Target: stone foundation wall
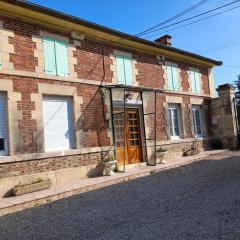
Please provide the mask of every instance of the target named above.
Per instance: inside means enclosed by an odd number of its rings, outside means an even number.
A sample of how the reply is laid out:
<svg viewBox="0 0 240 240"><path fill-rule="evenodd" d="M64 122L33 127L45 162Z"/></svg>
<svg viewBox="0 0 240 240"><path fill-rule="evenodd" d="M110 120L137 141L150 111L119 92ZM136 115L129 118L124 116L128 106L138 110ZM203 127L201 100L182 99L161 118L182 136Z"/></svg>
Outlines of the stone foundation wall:
<svg viewBox="0 0 240 240"><path fill-rule="evenodd" d="M172 161L173 159L180 158L183 156L183 152L188 149L190 149L193 145L197 147L197 148L200 152L210 150L212 149L212 140L211 138L207 138L202 140L196 140L192 138L188 138L190 139L183 139L176 141L172 141L158 142L157 145L157 149L161 148L165 150L167 150L167 161ZM154 151L154 147L149 147L148 150L149 163L152 164L154 164L155 156ZM151 146L153 146L152 143Z"/></svg>
<svg viewBox="0 0 240 240"><path fill-rule="evenodd" d="M66 154L62 156L58 155L57 153L53 154L52 153L53 157L44 157L45 154L42 154L42 157L38 158L34 158L34 155L30 156L27 160L24 160L24 156L19 156L19 160L15 161L8 161L4 157L4 161L0 161L0 179L10 177L20 176L41 173L63 169L71 168L75 168L90 165L95 165L95 169L91 169L91 172L86 172L86 177L96 176L102 175L102 160L110 153L107 151L93 152L89 151L84 153L76 154L72 154L70 155Z"/></svg>

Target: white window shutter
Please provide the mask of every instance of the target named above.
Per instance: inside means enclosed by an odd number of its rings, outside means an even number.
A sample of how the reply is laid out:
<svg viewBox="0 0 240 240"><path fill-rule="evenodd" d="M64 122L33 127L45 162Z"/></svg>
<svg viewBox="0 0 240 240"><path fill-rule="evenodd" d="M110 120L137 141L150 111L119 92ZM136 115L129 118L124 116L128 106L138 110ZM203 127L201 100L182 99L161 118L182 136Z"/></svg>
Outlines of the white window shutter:
<svg viewBox="0 0 240 240"><path fill-rule="evenodd" d="M73 118L72 101L68 98L44 97L43 102L44 127L45 148L45 152L61 150L65 150L73 148Z"/></svg>

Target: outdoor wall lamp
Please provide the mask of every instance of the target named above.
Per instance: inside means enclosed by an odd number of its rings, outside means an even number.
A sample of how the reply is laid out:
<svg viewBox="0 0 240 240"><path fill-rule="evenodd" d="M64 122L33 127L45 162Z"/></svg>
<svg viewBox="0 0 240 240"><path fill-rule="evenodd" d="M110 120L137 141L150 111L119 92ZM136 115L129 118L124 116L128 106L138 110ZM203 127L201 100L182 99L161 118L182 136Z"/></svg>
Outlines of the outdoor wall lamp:
<svg viewBox="0 0 240 240"><path fill-rule="evenodd" d="M125 94L125 99L128 100L132 100L133 95L130 91Z"/></svg>

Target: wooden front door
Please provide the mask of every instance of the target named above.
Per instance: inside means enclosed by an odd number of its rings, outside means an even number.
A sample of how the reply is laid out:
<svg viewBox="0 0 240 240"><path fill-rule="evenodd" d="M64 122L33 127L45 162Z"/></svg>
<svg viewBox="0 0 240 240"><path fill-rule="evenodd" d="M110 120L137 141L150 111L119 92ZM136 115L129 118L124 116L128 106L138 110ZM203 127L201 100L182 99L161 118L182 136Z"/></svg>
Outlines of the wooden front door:
<svg viewBox="0 0 240 240"><path fill-rule="evenodd" d="M137 109L127 109L125 112L125 120L124 117L124 113L116 111L115 112L114 116L115 136L117 151L117 156L118 164L120 165L124 165L124 158L125 160L125 164L132 164L142 162L142 157L141 136L141 132L139 114L139 110ZM125 128L124 125L124 121L125 123Z"/></svg>

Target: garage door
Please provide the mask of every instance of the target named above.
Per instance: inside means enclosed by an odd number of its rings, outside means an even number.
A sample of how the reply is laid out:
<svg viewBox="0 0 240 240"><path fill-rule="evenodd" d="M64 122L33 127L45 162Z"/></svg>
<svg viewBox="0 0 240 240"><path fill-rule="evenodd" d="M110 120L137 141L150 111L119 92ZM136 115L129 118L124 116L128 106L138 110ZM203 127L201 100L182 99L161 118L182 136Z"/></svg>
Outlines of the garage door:
<svg viewBox="0 0 240 240"><path fill-rule="evenodd" d="M7 99L6 94L2 93L0 93L0 156L8 155L8 138L7 121Z"/></svg>
<svg viewBox="0 0 240 240"><path fill-rule="evenodd" d="M52 97L48 96L43 98L43 109L44 127L45 149L46 152L60 150L65 150L73 148L73 119L72 102L71 98Z"/></svg>

